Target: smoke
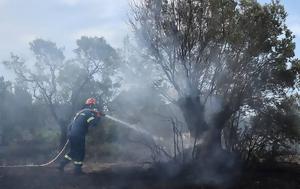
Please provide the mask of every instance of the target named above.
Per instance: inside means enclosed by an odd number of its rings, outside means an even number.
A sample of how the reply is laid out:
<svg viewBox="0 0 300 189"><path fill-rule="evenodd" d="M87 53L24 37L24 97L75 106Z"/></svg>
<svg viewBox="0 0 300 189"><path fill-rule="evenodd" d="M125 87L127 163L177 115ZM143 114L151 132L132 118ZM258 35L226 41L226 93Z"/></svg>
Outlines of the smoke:
<svg viewBox="0 0 300 189"><path fill-rule="evenodd" d="M125 160L130 156L129 160L134 160L136 163L151 162L155 173L161 178L174 178L179 176L186 180L195 184L211 183L218 184L228 184L238 171L235 156L226 152L222 149L212 149L213 153L204 159L195 160L193 156L195 141L191 134L182 111L177 103L179 99L179 95L175 89L168 83L161 68L142 50L129 37L125 40L122 55L125 62L119 69L122 80L122 88L120 94L114 99L110 109L112 114L107 117L115 121L119 128L118 132L123 134L118 139L125 153L119 158ZM204 105L203 112L204 120L209 127L213 127L215 119L215 115L219 113L223 110L223 99L216 95L211 95L206 98L200 98L199 105ZM185 94L191 94L188 90L186 78L183 74L179 74L177 79ZM205 143L207 132L203 129L203 135L197 139L196 146Z"/></svg>
<svg viewBox="0 0 300 189"><path fill-rule="evenodd" d="M113 116L121 120L125 120L136 127L142 130L145 135L149 134L161 140L154 140L155 144L149 144L147 137L134 140L149 151L143 158L156 163L159 162L157 169L160 176L175 177L180 175L186 179L197 184L206 183L211 183L221 184L229 181L235 176L235 172L238 168L235 155L228 153L223 149L217 147L219 139L220 141L222 136L212 136L212 131L214 131L217 123L216 116L225 110L224 103L225 99L217 95L213 92L209 94L211 82L218 82L222 83L228 74L224 72L225 68L217 61L226 59L224 55L214 57L214 52L207 50L208 56L212 59L209 66L200 68L192 63L182 62L179 60L175 60L167 56L168 50L164 51L164 47L178 49L180 43L176 35L171 33L167 36L161 37L161 43L153 44L159 46L157 50L163 58L154 58L151 53L147 52L147 47L151 47L153 40L162 36L146 36L147 39L138 40L137 44L133 43L136 37L145 37L150 31L144 31L140 27L133 39L129 37L124 41L124 46L123 57L126 63L119 69L123 78L123 89L117 98L115 99L111 108ZM207 69L207 74L200 75L194 74L200 78L195 78L186 75L194 73L202 69ZM202 80L204 89L201 95L198 89ZM136 149L128 147L128 153L132 154L136 153ZM190 65L188 74L184 65ZM134 134L125 136L128 138L135 138ZM208 143L212 144L211 149L207 146L205 147ZM190 81L200 79L199 83ZM167 46L162 46L163 51L159 48L161 44ZM132 132L139 129L134 128ZM176 57L178 54L171 54ZM155 28L145 28L150 30ZM174 64L170 66L172 60Z"/></svg>

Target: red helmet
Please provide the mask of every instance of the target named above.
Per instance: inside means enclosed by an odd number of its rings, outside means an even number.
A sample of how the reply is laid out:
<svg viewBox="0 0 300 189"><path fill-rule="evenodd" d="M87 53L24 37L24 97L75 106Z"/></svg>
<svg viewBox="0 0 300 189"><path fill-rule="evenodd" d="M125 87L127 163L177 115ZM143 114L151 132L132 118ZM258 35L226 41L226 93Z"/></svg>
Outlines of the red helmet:
<svg viewBox="0 0 300 189"><path fill-rule="evenodd" d="M85 103L87 105L96 105L96 99L94 98L88 98Z"/></svg>

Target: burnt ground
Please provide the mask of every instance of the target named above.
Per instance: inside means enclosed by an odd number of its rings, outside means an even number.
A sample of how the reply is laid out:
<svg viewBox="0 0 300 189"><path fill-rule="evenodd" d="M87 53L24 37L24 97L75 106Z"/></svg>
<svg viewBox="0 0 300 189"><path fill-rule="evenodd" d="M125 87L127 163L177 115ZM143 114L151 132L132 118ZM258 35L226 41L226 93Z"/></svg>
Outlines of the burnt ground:
<svg viewBox="0 0 300 189"><path fill-rule="evenodd" d="M12 168L0 169L0 188L3 189L124 189L179 189L183 188L194 189L212 189L217 188L244 189L300 189L300 167L295 165L286 165L263 167L264 166L248 171L243 171L243 175L235 179L232 185L227 187L221 186L216 186L209 184L194 183L176 176L171 178L158 176L157 170L148 167L122 163L104 163L102 164L90 164L84 167L86 174L77 176L72 173L71 167L68 167L64 173L60 173L55 167L33 168Z"/></svg>

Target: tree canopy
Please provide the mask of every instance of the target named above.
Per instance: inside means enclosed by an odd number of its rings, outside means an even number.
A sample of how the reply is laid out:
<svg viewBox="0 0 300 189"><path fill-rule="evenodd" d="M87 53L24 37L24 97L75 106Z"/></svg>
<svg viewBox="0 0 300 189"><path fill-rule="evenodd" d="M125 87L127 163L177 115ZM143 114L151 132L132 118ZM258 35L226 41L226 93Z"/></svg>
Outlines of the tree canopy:
<svg viewBox="0 0 300 189"><path fill-rule="evenodd" d="M277 1L263 5L254 0L248 1L225 0L221 1L215 0L206 1L182 0L144 0L133 5L133 12L131 23L139 40L139 44L143 46L147 54L152 60L152 64L158 64L162 72L161 83L167 83L177 94L169 93L168 98L181 108L190 131L195 137L204 138L206 149L211 148L215 144L220 145L221 132L229 120L238 112L248 109L258 109L262 105L270 104L270 95L274 101L286 97L286 89L294 86L296 77L300 70L298 59L294 58L295 43L293 42L294 36L285 23L287 15L282 5ZM213 121L207 122L204 114L207 109L205 105L212 98L220 98L222 108L214 116ZM165 86L161 84L156 87ZM162 91L166 89L162 87ZM167 89L166 93L171 89Z"/></svg>

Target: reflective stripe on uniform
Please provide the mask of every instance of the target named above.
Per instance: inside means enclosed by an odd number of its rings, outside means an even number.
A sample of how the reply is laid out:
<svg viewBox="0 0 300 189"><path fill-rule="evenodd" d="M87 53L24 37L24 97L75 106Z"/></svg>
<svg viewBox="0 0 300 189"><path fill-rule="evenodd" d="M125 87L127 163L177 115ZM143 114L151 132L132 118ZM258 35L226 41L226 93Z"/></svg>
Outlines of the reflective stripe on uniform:
<svg viewBox="0 0 300 189"><path fill-rule="evenodd" d="M74 164L77 165L82 165L84 163L80 161L74 161Z"/></svg>
<svg viewBox="0 0 300 189"><path fill-rule="evenodd" d="M88 123L96 118L92 117L89 117L91 118L87 119L87 123Z"/></svg>
<svg viewBox="0 0 300 189"><path fill-rule="evenodd" d="M67 155L66 155L63 157L71 161L73 159Z"/></svg>
<svg viewBox="0 0 300 189"><path fill-rule="evenodd" d="M76 113L75 117L72 119L75 121L79 114L80 113Z"/></svg>
<svg viewBox="0 0 300 189"><path fill-rule="evenodd" d="M82 109L81 111L77 112L73 120L76 120L79 115L85 116L87 114L83 113L85 110L89 110L87 109Z"/></svg>

